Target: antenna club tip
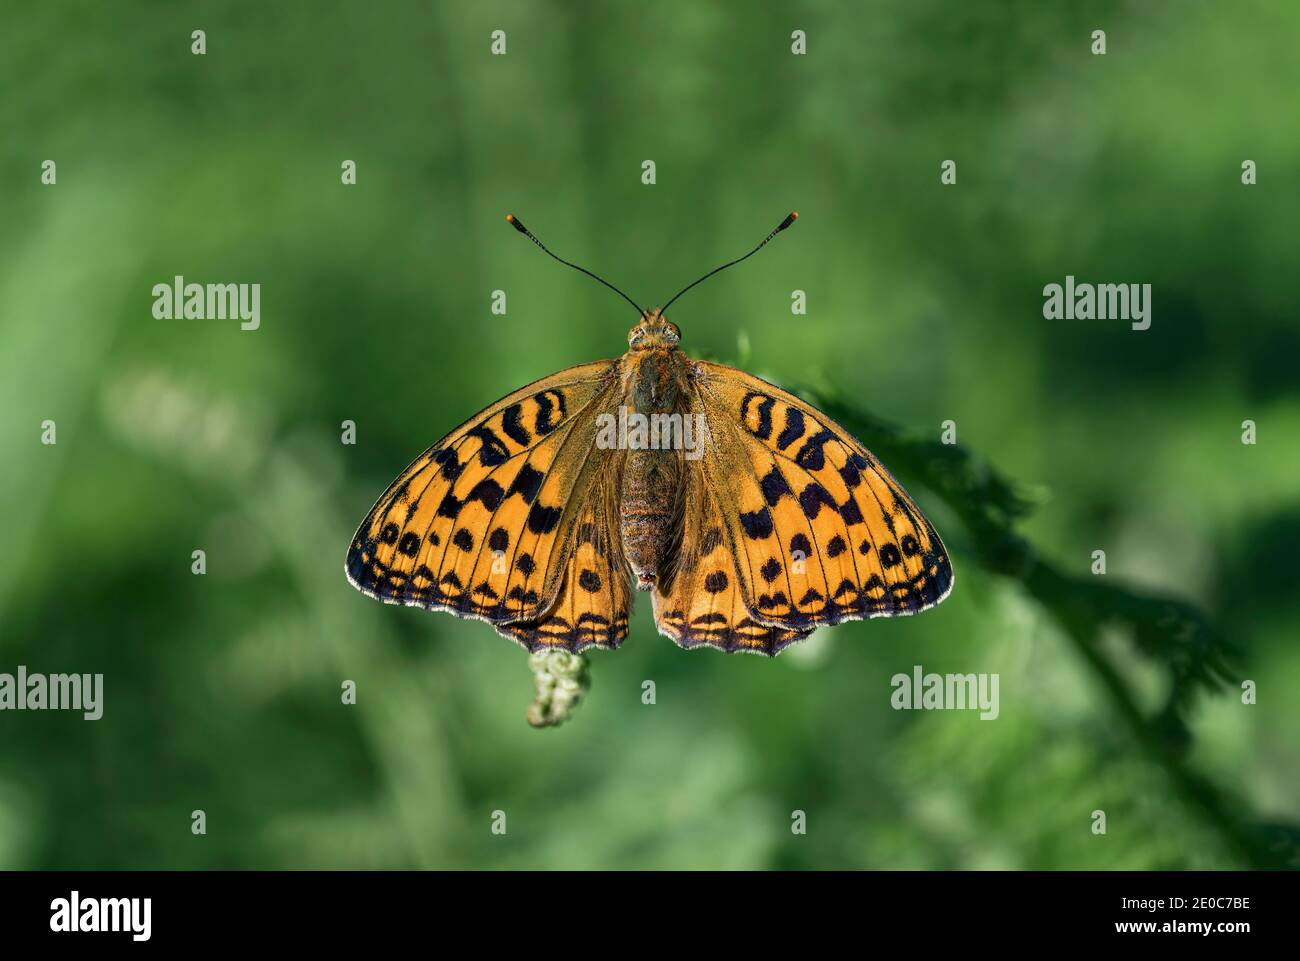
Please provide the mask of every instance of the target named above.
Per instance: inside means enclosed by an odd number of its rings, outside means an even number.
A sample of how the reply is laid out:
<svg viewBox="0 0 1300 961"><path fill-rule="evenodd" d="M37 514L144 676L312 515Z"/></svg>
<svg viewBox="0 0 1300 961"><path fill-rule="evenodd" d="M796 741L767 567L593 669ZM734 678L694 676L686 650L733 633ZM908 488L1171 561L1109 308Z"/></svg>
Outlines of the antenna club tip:
<svg viewBox="0 0 1300 961"><path fill-rule="evenodd" d="M513 223L515 219L513 213L507 213L504 218L509 222Z"/></svg>
<svg viewBox="0 0 1300 961"><path fill-rule="evenodd" d="M512 212L506 215L506 221L510 224L517 230L522 233L526 233L526 229L522 223Z"/></svg>
<svg viewBox="0 0 1300 961"><path fill-rule="evenodd" d="M792 220L797 220L800 214L796 211L792 211L790 215Z"/></svg>

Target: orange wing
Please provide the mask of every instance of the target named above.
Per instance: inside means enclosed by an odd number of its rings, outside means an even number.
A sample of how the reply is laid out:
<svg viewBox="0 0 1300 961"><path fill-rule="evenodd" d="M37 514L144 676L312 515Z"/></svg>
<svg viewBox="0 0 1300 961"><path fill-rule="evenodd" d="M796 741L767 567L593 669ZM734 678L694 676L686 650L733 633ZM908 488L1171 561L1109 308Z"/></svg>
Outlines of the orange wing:
<svg viewBox="0 0 1300 961"><path fill-rule="evenodd" d="M510 394L443 438L406 468L377 502L358 529L345 561L348 578L361 591L384 602L418 606L491 622L499 632L531 650L554 644L577 650L590 646L614 647L626 635L627 589L607 566L598 588L593 586L598 565L579 519L590 525L608 525L603 497L592 500L608 473L603 468L610 453L594 447L595 417L616 405L619 392L615 361L602 361L567 369Z"/></svg>
<svg viewBox="0 0 1300 961"><path fill-rule="evenodd" d="M706 643L728 650L748 649L773 655L819 626L855 619L910 614L935 605L949 593L953 580L951 563L937 532L882 464L840 426L793 395L751 375L719 364L695 363L694 407L706 417L712 447L688 480L703 508L687 516L688 538L694 525L702 542L719 541L717 553L683 549L681 576L675 577L657 610L663 612L659 629L684 645ZM706 607L698 593L700 586L728 584L734 576L737 600L730 600L729 588L720 591L717 606ZM680 625L667 616L676 610L686 615ZM769 627L774 632L764 637L758 625Z"/></svg>
<svg viewBox="0 0 1300 961"><path fill-rule="evenodd" d="M601 489L583 502L564 569L564 576L555 601L540 618L503 624L499 629L533 651L543 646L558 647L577 653L589 647L615 649L627 636L632 597L628 570L613 523L612 501ZM618 476L617 470L603 470L598 485L613 484Z"/></svg>
<svg viewBox="0 0 1300 961"><path fill-rule="evenodd" d="M740 577L736 573L738 556L729 533L722 524L722 510L703 466L687 464L683 536L674 571L659 580L653 595L654 616L659 631L687 649L706 644L730 653L743 650L773 654L811 631L774 626L757 619Z"/></svg>

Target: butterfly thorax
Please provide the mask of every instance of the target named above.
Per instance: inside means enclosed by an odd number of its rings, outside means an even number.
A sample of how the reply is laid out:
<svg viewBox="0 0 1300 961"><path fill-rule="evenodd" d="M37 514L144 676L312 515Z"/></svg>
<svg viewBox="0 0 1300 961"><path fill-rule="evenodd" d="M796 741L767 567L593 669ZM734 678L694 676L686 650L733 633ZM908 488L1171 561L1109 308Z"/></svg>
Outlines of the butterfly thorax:
<svg viewBox="0 0 1300 961"><path fill-rule="evenodd" d="M621 514L620 525L624 554L637 579L638 590L650 590L664 567L671 546L678 541L676 527L680 522L680 501L684 466L681 448L654 449L634 446L627 450L621 482ZM629 335L629 349L620 362L624 401L627 411L652 419L657 415L685 414L683 407L689 363L677 348L680 337L678 329L655 311L647 313Z"/></svg>

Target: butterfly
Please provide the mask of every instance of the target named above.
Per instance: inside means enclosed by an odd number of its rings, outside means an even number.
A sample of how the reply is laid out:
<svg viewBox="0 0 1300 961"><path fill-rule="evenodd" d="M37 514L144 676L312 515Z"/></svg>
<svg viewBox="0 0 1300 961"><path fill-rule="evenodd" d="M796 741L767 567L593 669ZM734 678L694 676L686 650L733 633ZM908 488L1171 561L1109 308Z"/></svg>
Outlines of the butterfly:
<svg viewBox="0 0 1300 961"><path fill-rule="evenodd" d="M689 358L679 349L681 331L664 313L679 296L717 272L749 258L798 218L793 212L752 251L698 279L657 310L644 310L612 284L550 252L513 214L507 220L547 254L618 292L640 313L623 357L574 366L516 390L457 427L418 457L397 477L362 521L347 553L346 574L355 588L384 602L424 607L486 622L531 652L617 648L628 635L634 590L649 593L657 629L681 646L775 655L818 628L850 620L915 613L935 605L951 592L951 562L937 531L886 468L841 426L795 395L734 367Z"/></svg>

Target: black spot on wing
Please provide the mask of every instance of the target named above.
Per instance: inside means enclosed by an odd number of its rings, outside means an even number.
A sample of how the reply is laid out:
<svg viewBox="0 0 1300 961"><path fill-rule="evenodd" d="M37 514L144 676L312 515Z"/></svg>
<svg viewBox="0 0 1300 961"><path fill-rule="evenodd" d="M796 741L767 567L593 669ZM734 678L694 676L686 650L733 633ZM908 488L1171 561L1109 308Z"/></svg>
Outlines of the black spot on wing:
<svg viewBox="0 0 1300 961"><path fill-rule="evenodd" d="M823 469L826 463L823 447L827 442L836 439L833 433L823 428L807 440L800 449L795 458L797 464L806 470L813 472Z"/></svg>
<svg viewBox="0 0 1300 961"><path fill-rule="evenodd" d="M502 427L505 433L518 444L526 447L532 440L531 436L521 423L522 404L517 403L509 406L503 413L503 420Z"/></svg>
<svg viewBox="0 0 1300 961"><path fill-rule="evenodd" d="M451 481L456 481L463 469L463 465L459 462L455 451L449 448L445 448L434 452L432 460L439 465L441 474Z"/></svg>
<svg viewBox="0 0 1300 961"><path fill-rule="evenodd" d="M816 518L822 506L825 505L838 512L839 507L827 490L820 484L813 482L806 486L799 496L799 501L805 516L811 520Z"/></svg>
<svg viewBox="0 0 1300 961"><path fill-rule="evenodd" d="M740 419L742 423L754 436L764 440L770 438L772 430L772 411L775 401L771 396L751 391L742 400L740 408ZM750 421L751 410L757 414L758 420L752 427Z"/></svg>
<svg viewBox="0 0 1300 961"><path fill-rule="evenodd" d="M516 475L506 493L507 497L518 493L525 503L532 503L541 487L544 477L543 473L535 469L530 464L524 463Z"/></svg>
<svg viewBox="0 0 1300 961"><path fill-rule="evenodd" d="M793 492L785 478L775 464L774 464L768 473L761 479L760 484L765 500L769 507L776 505L782 496L788 495L793 496Z"/></svg>
<svg viewBox="0 0 1300 961"><path fill-rule="evenodd" d="M561 391L550 389L534 395L534 399L538 406L534 422L534 431L539 435L546 435L553 431L565 417L566 411L565 397Z"/></svg>
<svg viewBox="0 0 1300 961"><path fill-rule="evenodd" d="M563 510L559 506L549 507L538 502L533 504L530 510L528 518L528 527L534 534L547 534L556 528Z"/></svg>
<svg viewBox="0 0 1300 961"><path fill-rule="evenodd" d="M500 465L508 459L509 453L504 443L495 432L485 425L480 425L466 432L466 437L473 437L479 439L482 445L479 451L479 459L482 466L492 467Z"/></svg>
<svg viewBox="0 0 1300 961"><path fill-rule="evenodd" d="M517 585L508 592L508 598L526 604L532 604L537 602L538 596L536 592L531 590L526 591L521 587Z"/></svg>
<svg viewBox="0 0 1300 961"><path fill-rule="evenodd" d="M719 593L727 588L729 582L726 574L722 571L716 571L709 574L704 581L704 589L710 593Z"/></svg>
<svg viewBox="0 0 1300 961"><path fill-rule="evenodd" d="M775 441L779 450L784 450L802 436L805 430L805 422L802 412L793 406L786 406L785 428Z"/></svg>
<svg viewBox="0 0 1300 961"><path fill-rule="evenodd" d="M852 490L861 484L861 473L868 465L867 460L858 453L852 452L844 466L839 469L840 474L847 488Z"/></svg>
<svg viewBox="0 0 1300 961"><path fill-rule="evenodd" d="M759 540L769 537L773 532L774 527L772 517L769 509L765 507L759 511L749 512L743 512L739 515L739 519L746 534L750 539Z"/></svg>
<svg viewBox="0 0 1300 961"><path fill-rule="evenodd" d="M851 493L843 505L838 505L837 509L846 524L851 525L855 525L863 523L864 519L859 506Z"/></svg>
<svg viewBox="0 0 1300 961"><path fill-rule="evenodd" d="M481 502L490 510L495 511L504 497L504 493L499 483L489 477L478 482L467 495L466 502L477 500Z"/></svg>

